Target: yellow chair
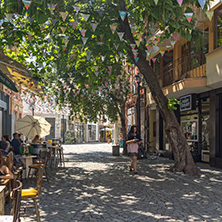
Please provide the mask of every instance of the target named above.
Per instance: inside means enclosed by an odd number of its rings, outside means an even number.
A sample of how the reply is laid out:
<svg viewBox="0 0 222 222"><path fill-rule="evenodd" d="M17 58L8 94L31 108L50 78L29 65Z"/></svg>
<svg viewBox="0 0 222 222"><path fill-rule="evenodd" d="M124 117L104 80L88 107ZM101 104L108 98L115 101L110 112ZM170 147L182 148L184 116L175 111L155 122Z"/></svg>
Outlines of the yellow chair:
<svg viewBox="0 0 222 222"><path fill-rule="evenodd" d="M16 183L17 186L13 190L11 193L11 197L13 200L12 214L13 215L1 215L0 218L0 222L15 222L20 221L20 213L21 197L22 184L21 182L17 180Z"/></svg>
<svg viewBox="0 0 222 222"><path fill-rule="evenodd" d="M41 151L40 149L39 155L40 159L39 163L34 164L29 166L28 178L30 177L31 171L31 170L35 170L36 171L42 166L43 166L44 172L48 182L49 182L48 174L47 173L47 169L48 161L50 157L50 152L45 151Z"/></svg>
<svg viewBox="0 0 222 222"><path fill-rule="evenodd" d="M37 178L37 182L36 189L32 188L28 189L22 189L21 193L21 197L22 199L31 198L33 200L34 204L35 211L36 215L37 222L40 222L40 214L38 208L36 199L39 199L41 196L42 176L43 178L43 168L41 165L38 169ZM24 208L24 209L29 208L31 207L29 206L25 207ZM24 212L25 214L25 209Z"/></svg>

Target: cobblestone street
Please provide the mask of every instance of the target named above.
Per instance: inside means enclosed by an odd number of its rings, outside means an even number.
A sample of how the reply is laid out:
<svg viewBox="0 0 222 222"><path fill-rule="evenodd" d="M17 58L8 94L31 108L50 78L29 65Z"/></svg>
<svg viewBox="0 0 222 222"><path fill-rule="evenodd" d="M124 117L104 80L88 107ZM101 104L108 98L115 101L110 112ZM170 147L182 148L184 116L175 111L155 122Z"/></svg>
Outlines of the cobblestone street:
<svg viewBox="0 0 222 222"><path fill-rule="evenodd" d="M129 172L129 158L124 156L116 157L112 156L112 148L110 144L103 144L96 143L92 144L70 145L64 146L66 166L65 168L60 167L55 169L49 168L50 180L49 184L44 178L42 189L42 197L38 203L40 209L41 221L53 222L60 221L134 221L142 222L143 221L222 221L222 171L205 167L201 167L203 174L199 177L191 177L178 173L171 173L168 170L172 162L162 158L158 160L139 160L138 165L138 175L134 175ZM35 185L35 178L30 182L23 181L24 188ZM35 217L25 217L25 221L35 221Z"/></svg>

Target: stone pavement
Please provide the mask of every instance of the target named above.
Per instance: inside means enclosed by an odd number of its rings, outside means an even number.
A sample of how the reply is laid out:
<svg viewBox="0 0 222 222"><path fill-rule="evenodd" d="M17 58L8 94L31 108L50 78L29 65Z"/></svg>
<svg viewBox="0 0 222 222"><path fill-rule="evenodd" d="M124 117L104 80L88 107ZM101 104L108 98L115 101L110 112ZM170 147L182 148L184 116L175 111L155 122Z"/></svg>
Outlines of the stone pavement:
<svg viewBox="0 0 222 222"><path fill-rule="evenodd" d="M42 197L38 203L40 209L41 221L51 222L68 221L135 221L141 222L164 221L222 221L222 171L205 167L201 167L202 171L202 176L191 177L178 173L172 173L167 170L172 165L172 161L161 158L158 160L148 160L146 159L138 161L138 175L134 175L129 172L129 158L124 156L115 157L111 155L112 149L111 144L103 144L95 143L93 144L70 145L64 146L65 152L66 168L49 169L50 173L50 182L43 180L42 193ZM35 179L27 181L23 181L23 187L35 186ZM34 216L27 216L24 221L36 221Z"/></svg>

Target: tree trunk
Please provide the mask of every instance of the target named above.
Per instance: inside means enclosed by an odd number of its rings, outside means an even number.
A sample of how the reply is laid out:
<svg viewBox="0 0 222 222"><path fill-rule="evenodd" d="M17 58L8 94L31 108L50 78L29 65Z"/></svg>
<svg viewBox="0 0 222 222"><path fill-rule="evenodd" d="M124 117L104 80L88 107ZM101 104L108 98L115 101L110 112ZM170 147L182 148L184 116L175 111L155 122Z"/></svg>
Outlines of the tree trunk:
<svg viewBox="0 0 222 222"><path fill-rule="evenodd" d="M132 60L139 69L141 73L144 77L148 85L154 99L159 109L165 123L165 128L166 134L170 144L174 157L175 163L171 170L176 171L183 172L190 175L196 175L200 173L200 171L197 167L194 162L188 145L186 139L178 122L173 111L168 110L168 100L163 93L157 78L155 74L149 64L144 55L144 50L140 50L138 47L138 59L137 64L134 58L134 55L130 46L129 47L128 53ZM135 44L135 40L132 34L131 29L129 25L128 17L127 15L123 22L119 17L119 21L121 25L121 29L126 33L125 38L131 43ZM121 8L121 10L126 10L125 5L125 1L119 1L119 5Z"/></svg>
<svg viewBox="0 0 222 222"><path fill-rule="evenodd" d="M175 163L171 170L174 171L182 171L187 174L192 175L196 175L200 173L200 171L197 167L194 162L186 139L179 124L173 111L168 110L168 100L164 94L160 86L156 76L146 60L142 55L137 64L140 71L143 75L149 87L153 97L159 109L165 123L165 128L166 134L170 144L174 157Z"/></svg>
<svg viewBox="0 0 222 222"><path fill-rule="evenodd" d="M124 101L121 105L120 103L121 111L120 113L119 113L121 121L122 130L124 142L123 149L123 154L125 154L126 156L127 152L127 146L126 142L127 138L127 131L125 119L125 103Z"/></svg>

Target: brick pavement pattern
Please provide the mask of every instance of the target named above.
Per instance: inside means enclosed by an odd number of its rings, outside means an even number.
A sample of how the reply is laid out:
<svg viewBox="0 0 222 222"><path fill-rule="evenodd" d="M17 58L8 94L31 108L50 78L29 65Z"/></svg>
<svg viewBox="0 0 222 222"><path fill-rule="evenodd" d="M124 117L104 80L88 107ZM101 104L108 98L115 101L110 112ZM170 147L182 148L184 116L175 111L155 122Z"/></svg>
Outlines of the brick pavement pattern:
<svg viewBox="0 0 222 222"><path fill-rule="evenodd" d="M172 165L172 161L162 158L155 160L148 160L146 159L138 161L138 175L129 172L129 158L124 156L112 156L112 146L109 144L103 144L95 143L93 144L67 145L64 148L66 167L49 168L50 178L50 182L43 180L42 193L42 197L38 203L40 209L41 221L48 222L73 221L120 221L150 222L155 221L222 221L222 171L210 168L202 167L202 176L190 177L180 173L170 173L168 168ZM35 185L35 179L24 181L24 188ZM24 221L35 221L35 217L29 216L24 218Z"/></svg>

